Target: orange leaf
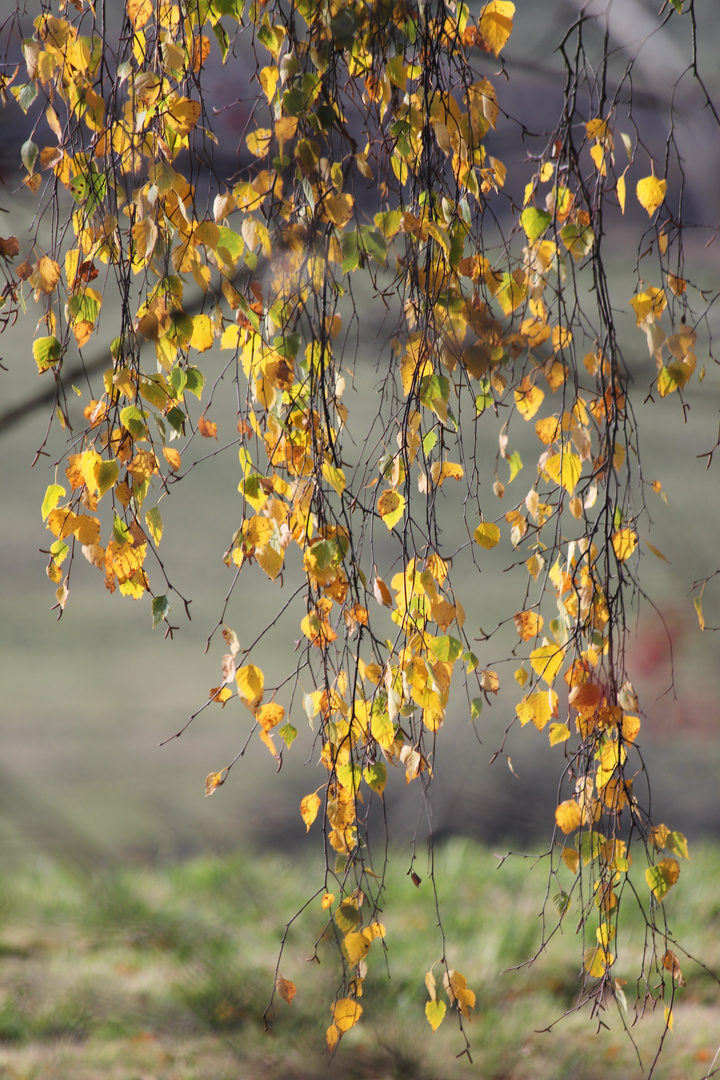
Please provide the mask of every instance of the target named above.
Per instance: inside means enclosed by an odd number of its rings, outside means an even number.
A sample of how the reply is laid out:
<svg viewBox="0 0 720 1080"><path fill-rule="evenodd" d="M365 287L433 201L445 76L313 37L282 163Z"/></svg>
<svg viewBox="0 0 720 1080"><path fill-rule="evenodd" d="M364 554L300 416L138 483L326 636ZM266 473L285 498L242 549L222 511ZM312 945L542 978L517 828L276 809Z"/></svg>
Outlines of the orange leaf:
<svg viewBox="0 0 720 1080"><path fill-rule="evenodd" d="M392 598L390 592L382 578L376 575L373 585L373 593L377 602L383 606L391 608L392 606Z"/></svg>
<svg viewBox="0 0 720 1080"><path fill-rule="evenodd" d="M217 439L217 423L206 420L203 413L198 422L198 428L202 437L207 438L213 438Z"/></svg>
<svg viewBox="0 0 720 1080"><path fill-rule="evenodd" d="M294 983L285 979L278 975L275 984L275 988L278 994L290 1005L296 994L296 987Z"/></svg>

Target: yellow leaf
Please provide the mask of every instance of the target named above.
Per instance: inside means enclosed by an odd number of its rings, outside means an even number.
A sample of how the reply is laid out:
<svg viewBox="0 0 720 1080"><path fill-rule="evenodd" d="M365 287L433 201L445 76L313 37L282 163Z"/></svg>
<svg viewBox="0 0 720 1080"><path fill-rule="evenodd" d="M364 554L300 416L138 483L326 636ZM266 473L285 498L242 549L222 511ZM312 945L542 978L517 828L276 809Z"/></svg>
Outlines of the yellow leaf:
<svg viewBox="0 0 720 1080"><path fill-rule="evenodd" d="M664 897L678 880L680 872L680 865L676 859L666 858L656 865L648 868L645 872L645 880L658 901L663 901Z"/></svg>
<svg viewBox="0 0 720 1080"><path fill-rule="evenodd" d="M458 480L462 479L464 475L464 470L461 465L453 462L446 461L441 464L440 462L434 462L431 467L431 475L433 482L441 487L444 479L448 478Z"/></svg>
<svg viewBox="0 0 720 1080"><path fill-rule="evenodd" d="M617 194L621 212L624 216L626 201L626 184L624 172L618 179L617 184Z"/></svg>
<svg viewBox="0 0 720 1080"><path fill-rule="evenodd" d="M638 200L651 218L652 216L664 200L667 186L667 182L652 175L642 179L637 183L636 192Z"/></svg>
<svg viewBox="0 0 720 1080"><path fill-rule="evenodd" d="M232 697L232 690L227 686L211 688L209 695L209 700L219 703L223 708L227 700Z"/></svg>
<svg viewBox="0 0 720 1080"><path fill-rule="evenodd" d="M352 218L354 203L352 196L348 194L327 196L322 205L324 211L325 217L331 221L334 225L341 228Z"/></svg>
<svg viewBox="0 0 720 1080"><path fill-rule="evenodd" d="M568 740L570 736L570 730L566 724L555 723L550 725L549 734L549 741L551 747Z"/></svg>
<svg viewBox="0 0 720 1080"><path fill-rule="evenodd" d="M527 641L537 636L542 629L543 625L543 618L536 613L531 611L518 612L514 617L514 624L519 635L523 641Z"/></svg>
<svg viewBox="0 0 720 1080"><path fill-rule="evenodd" d="M321 905L323 910L327 910L333 903L335 899L335 893L325 893L322 898Z"/></svg>
<svg viewBox="0 0 720 1080"><path fill-rule="evenodd" d="M236 681L239 693L245 705L251 712L255 713L262 699L264 691L264 677L262 671L254 665L248 665L236 671Z"/></svg>
<svg viewBox="0 0 720 1080"><path fill-rule="evenodd" d="M303 797L301 801L300 808L301 815L306 825L306 831L309 832L310 828L316 817L321 805L321 798L315 793Z"/></svg>
<svg viewBox="0 0 720 1080"><path fill-rule="evenodd" d="M175 472L181 467L181 456L179 452L172 448L163 448L163 455L170 466Z"/></svg>
<svg viewBox="0 0 720 1080"><path fill-rule="evenodd" d="M702 605L702 596L695 596L693 602L698 618L700 631L703 632L705 628L705 622Z"/></svg>
<svg viewBox="0 0 720 1080"><path fill-rule="evenodd" d="M633 553L637 545L638 540L637 535L634 531L628 528L623 528L613 533L612 538L613 549L619 562L623 562L629 558Z"/></svg>
<svg viewBox="0 0 720 1080"><path fill-rule="evenodd" d="M154 8L152 0L127 0L126 8L128 16L132 24L134 31L137 31L145 25L152 16Z"/></svg>
<svg viewBox="0 0 720 1080"><path fill-rule="evenodd" d="M290 1005L296 994L296 987L294 983L278 975L275 982L275 988L278 994Z"/></svg>
<svg viewBox="0 0 720 1080"><path fill-rule="evenodd" d="M474 530L474 540L482 547L489 550L496 546L499 542L500 538L500 529L496 524L483 522Z"/></svg>
<svg viewBox="0 0 720 1080"><path fill-rule="evenodd" d="M564 653L562 649L552 644L545 644L535 649L530 655L530 661L534 670L550 687L553 683L564 660Z"/></svg>
<svg viewBox="0 0 720 1080"><path fill-rule="evenodd" d="M538 730L542 731L553 715L556 715L558 702L557 694L553 691L539 691L525 697L517 706L517 714L522 726L531 721Z"/></svg>
<svg viewBox="0 0 720 1080"><path fill-rule="evenodd" d="M282 721L285 715L285 709L280 704L272 703L260 705L255 715L257 720L260 724L264 731L268 732Z"/></svg>
<svg viewBox="0 0 720 1080"><path fill-rule="evenodd" d="M485 692L498 693L500 688L498 675L495 671L489 670L483 670L480 674L480 686Z"/></svg>
<svg viewBox="0 0 720 1080"><path fill-rule="evenodd" d="M520 413L526 421L530 420L538 410L544 399L544 393L539 387L531 385L529 378L525 377L522 381L520 388L514 390L514 395L515 403Z"/></svg>
<svg viewBox="0 0 720 1080"><path fill-rule="evenodd" d="M671 1031L673 1030L673 1012L671 1007L665 1005L664 1012L664 1017L665 1023L667 1028Z"/></svg>
<svg viewBox="0 0 720 1080"><path fill-rule="evenodd" d="M213 794L216 789L224 783L224 776L225 770L220 771L220 772L208 774L205 780L205 795L206 797Z"/></svg>
<svg viewBox="0 0 720 1080"><path fill-rule="evenodd" d="M268 99L270 104L274 95L279 76L278 67L268 66L261 69L259 76L260 83Z"/></svg>
<svg viewBox="0 0 720 1080"><path fill-rule="evenodd" d="M614 960L613 954L606 949L601 947L590 947L584 950L583 957L583 965L590 978L601 978L612 964Z"/></svg>
<svg viewBox="0 0 720 1080"><path fill-rule="evenodd" d="M579 866L579 853L574 848L564 847L563 848L561 853L563 861L570 871L575 874L578 872Z"/></svg>
<svg viewBox="0 0 720 1080"><path fill-rule="evenodd" d="M556 809L555 814L556 823L565 835L570 833L580 826L582 819L582 812L578 804L573 800L567 800L559 805Z"/></svg>
<svg viewBox="0 0 720 1080"><path fill-rule="evenodd" d="M61 275L61 270L58 263L46 256L42 256L39 260L31 280L33 287L46 294L53 292L59 282Z"/></svg>
<svg viewBox="0 0 720 1080"><path fill-rule="evenodd" d="M345 475L342 469L333 466L325 461L322 468L323 477L336 492L340 496L342 496L346 483Z"/></svg>
<svg viewBox="0 0 720 1080"><path fill-rule="evenodd" d="M434 1033L440 1025L446 1013L446 1006L444 1002L440 1000L433 1000L427 1002L425 1006L425 1013Z"/></svg>
<svg viewBox="0 0 720 1080"><path fill-rule="evenodd" d="M544 470L553 481L560 484L572 495L580 478L582 467L582 462L579 456L567 450L551 457L544 463Z"/></svg>
<svg viewBox="0 0 720 1080"><path fill-rule="evenodd" d="M246 136L246 144L250 153L257 157L264 157L268 152L273 133L269 129L259 128Z"/></svg>
<svg viewBox="0 0 720 1080"><path fill-rule="evenodd" d="M355 1000L346 998L338 1000L333 1007L332 1014L333 1024L342 1035L353 1027L359 1020L363 1010L361 1005Z"/></svg>
<svg viewBox="0 0 720 1080"><path fill-rule="evenodd" d="M214 339L213 328L209 316L202 314L192 317L192 333L189 342L189 346L199 352L207 351L212 346Z"/></svg>
<svg viewBox="0 0 720 1080"><path fill-rule="evenodd" d="M366 935L364 931L351 931L344 935L342 945L342 949L346 959L352 965L356 965L366 958L371 942Z"/></svg>
<svg viewBox="0 0 720 1080"><path fill-rule="evenodd" d="M491 0L484 8L479 21L479 27L482 37L492 50L497 57L511 35L513 25L513 17L516 5L508 0Z"/></svg>
<svg viewBox="0 0 720 1080"><path fill-rule="evenodd" d="M339 1029L333 1024L326 1030L326 1043L329 1051L331 1052L334 1050L338 1043L340 1035Z"/></svg>
<svg viewBox="0 0 720 1080"><path fill-rule="evenodd" d="M201 103L187 98L181 97L170 103L166 117L166 122L179 136L186 136L195 128L202 113Z"/></svg>
<svg viewBox="0 0 720 1080"><path fill-rule="evenodd" d="M386 489L380 496L377 504L378 512L389 530L391 531L394 527L403 517L406 501L403 495L392 489Z"/></svg>

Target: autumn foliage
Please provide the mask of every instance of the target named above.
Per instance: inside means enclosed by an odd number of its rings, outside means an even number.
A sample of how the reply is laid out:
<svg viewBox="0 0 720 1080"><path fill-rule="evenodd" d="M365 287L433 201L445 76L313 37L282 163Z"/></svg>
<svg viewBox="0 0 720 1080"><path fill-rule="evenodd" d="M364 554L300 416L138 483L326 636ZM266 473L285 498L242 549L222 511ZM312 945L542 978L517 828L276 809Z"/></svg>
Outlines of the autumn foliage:
<svg viewBox="0 0 720 1080"><path fill-rule="evenodd" d="M253 573L290 589L301 565L303 611L287 615L287 641L300 641L281 686L266 685L261 642L252 653L227 624L217 684L201 700L250 712L255 735L278 762L309 727L322 778L297 811L326 851L316 909L338 945L343 974L326 1035L330 1051L361 1018L365 975L387 941L382 919L382 874L367 845L369 815L390 782L429 788L448 708L463 709L474 723L506 679L517 684L514 722L542 733L556 749L561 788L548 863L556 924L566 916L581 929L582 1001L625 1000L626 981L644 998L674 997L676 983L661 907L689 853L683 835L653 821L634 790L644 716L625 665L625 618L643 546L661 558L644 533L645 501L663 493L638 470L638 437L604 261L606 218L625 216L652 254L627 302L657 368L651 391L658 399L680 394L696 370L697 323L705 300L684 278L677 194L635 128L608 73L608 51L586 57L580 17L563 39L568 90L563 113L515 176L496 155L494 139L505 114L503 64L519 14L509 0L493 0L478 8L446 2L223 0L129 0L113 32L86 0L52 5L38 2L19 65L2 87L5 99L35 120L22 152L25 186L57 211L48 245L1 240L10 300L27 302L40 326L32 350L41 378L56 381L56 423L71 425L64 371L70 353L110 341L94 396L82 393L83 422L49 484L41 512L51 539L47 571L60 611L71 601L70 566L84 558L107 590L151 603L152 624L172 633L185 600L170 587L162 565L162 501L211 439L236 453L240 523L218 552L238 581ZM508 674L487 665L466 624L459 584L502 545L526 600L502 616L517 631ZM239 90L254 100L232 177L213 167L213 108L202 87L209 64L238 71L237 59L254 74ZM393 321L376 374L380 424L373 435L354 426L350 348L369 295ZM433 1032L451 1010L464 1027L476 998L449 955L428 958L426 1015ZM622 900L633 891L649 928L640 970L629 971L615 950ZM449 552L442 539L445 494L462 490L463 543ZM213 417L213 400L228 391L237 398L237 432L225 432ZM503 417L496 456L477 454L478 432ZM208 796L229 781L237 758L205 779ZM117 326L103 319L110 288L123 296ZM228 384L210 381L206 360L221 352ZM277 969L275 992L289 1004L297 990ZM627 885L633 856L645 864L644 887ZM666 11L671 23L688 17L677 0Z"/></svg>

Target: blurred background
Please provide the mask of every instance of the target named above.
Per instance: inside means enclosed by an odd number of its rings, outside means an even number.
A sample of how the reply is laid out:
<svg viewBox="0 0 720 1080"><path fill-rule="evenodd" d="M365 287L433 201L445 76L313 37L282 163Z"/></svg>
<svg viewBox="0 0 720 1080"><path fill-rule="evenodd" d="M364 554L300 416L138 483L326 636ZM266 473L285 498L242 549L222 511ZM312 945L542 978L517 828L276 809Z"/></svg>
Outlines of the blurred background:
<svg viewBox="0 0 720 1080"><path fill-rule="evenodd" d="M179 739L172 739L218 684L223 645L218 633L206 651L233 576L221 559L241 518L233 393L215 395L219 454L190 471L162 506L165 529L161 552L170 580L191 602L191 622L174 606L175 640L152 628L150 606L105 592L99 572L78 558L61 620L45 570L50 535L41 521L40 502L68 445L56 424L43 449L51 408L33 402L53 376L38 377L31 350L37 317L30 299L26 316L0 336L0 653L2 757L0 761L0 1080L47 1080L70 1076L168 1080L268 1076L309 1080L323 1039L337 959L318 967L304 963L323 924L317 911L292 926L281 971L304 989L295 1013L275 1009L280 1039L264 1035L262 1020L283 929L316 887L321 858L318 824L306 842L299 801L322 782L302 707L289 716L300 732L278 776L267 750L255 741L213 798L204 798L204 777L228 764L246 741L250 714L236 703L205 709ZM588 1042L587 1016L567 1020L561 1040L531 1035L574 1004L578 990L577 939L561 934L551 957L503 982L498 972L524 962L537 949L545 870L508 860L499 876L491 852L547 849L563 761L544 733L513 726L502 754L491 766L518 699L508 655L518 640L512 628L482 640L508 610L510 549L502 545L484 555L484 574L456 581L481 665L499 671L503 688L473 728L462 694L455 694L438 740L429 805L401 775L391 775L386 795L390 834L398 848L429 833L446 841L438 857L439 897L457 962L478 990L478 1020L472 1036L486 1075L505 1080L626 1077L638 1064L618 1025ZM712 580L702 596L708 628L700 634L690 587L720 567L720 462L705 457L718 441L718 369L711 352L719 321L715 303L699 333L697 375L682 399L650 400L654 371L628 302L645 270L635 257L648 218L628 198L628 216L607 215L605 251L641 441L642 475L661 481L667 499L650 502L640 534L666 556L663 562L641 544L642 597L628 613L627 665L644 714L640 744L651 785L637 781L655 819L687 834L693 856L672 925L693 954L710 966L720 963L717 841L720 824L720 591ZM628 0L611 6L610 41L618 72L634 57L632 117L657 163L663 162L671 101L678 152L685 164L686 260L692 283L716 298L720 276L715 233L720 216L720 139L688 66L693 47L688 18L658 22L657 2ZM422 888L411 886L404 854L387 881L391 980L375 979L366 1032L353 1032L353 1056L337 1059L332 1075L426 1079L468 1072L456 1026L430 1041L423 1015L423 973L441 952L434 898L421 865ZM513 177L522 178L525 158L546 143L562 99L564 76L556 39L582 7L578 2L518 0L504 79L495 60L486 61L504 111L491 146ZM206 86L217 111L218 173L231 177L245 162L238 152L255 94L242 52L224 68L211 64ZM658 1077L697 1076L712 1068L719 1025L716 984L696 968L680 1035ZM36 208L20 186L19 149L35 116L0 112L0 236L17 235L26 256ZM388 331L375 305L361 304L362 333L346 364L355 377L345 401L362 430L372 423ZM281 608L294 587L290 571L283 588L246 566L224 618L246 645ZM297 604L252 654L272 684L293 660L300 610ZM697 60L709 92L719 98L720 24L708 5L698 6ZM110 355L112 301L106 296L101 329L83 351L87 364ZM637 1039L648 1066L664 1025L660 1008ZM462 540L460 504L448 492L448 549ZM202 358L208 384L221 374L229 356L214 349ZM494 460L500 431L488 416L480 452ZM15 55L35 13L30 3L11 40ZM487 488L485 518L504 513ZM523 117L526 142L510 117ZM670 192L681 179L670 169Z"/></svg>
<svg viewBox="0 0 720 1080"><path fill-rule="evenodd" d="M80 560L73 571L67 608L59 621L40 549L50 545L38 511L55 462L67 448L57 427L34 465L49 419L49 406L22 409L52 378L38 378L30 349L36 320L31 299L27 315L0 338L2 415L0 571L2 575L3 764L0 768L0 841L9 859L47 850L85 848L105 857L156 860L251 844L275 848L295 844L304 829L297 810L300 797L318 785L306 720L294 718L300 734L279 777L266 750L254 744L213 799L204 799L203 777L229 763L246 738L247 717L241 708L207 709L180 738L160 748L217 685L222 645L204 646L219 617L232 574L221 561L240 516L236 448L197 466L162 505L165 528L162 554L173 584L191 600L191 623L174 611L181 628L172 642L151 629L150 606L105 593L96 571ZM720 668L713 629L700 633L689 593L693 582L717 569L720 511L715 464L702 457L715 446L718 426L718 372L709 352L715 308L700 332L697 367L706 366L705 381L693 379L683 400L647 401L654 371L626 300L635 290L635 250L645 223L629 204L627 217L608 215L606 245L620 331L632 379L644 477L661 480L668 505L656 498L643 534L668 560L660 561L643 545L641 576L648 600L638 601L629 618L628 665L645 715L641 748L652 780L653 815L694 836L715 833L720 822L718 711ZM501 757L489 767L513 711L512 665L497 668L507 688L478 721L479 744L459 694L439 739L430 819L437 834L460 832L485 839L546 837L562 768L538 732L513 730L507 745L516 776ZM720 214L719 188L709 181L720 165L719 139L686 66L690 45L687 22L675 18L661 30L651 5L632 2L613 9L611 32L618 71L635 55L632 117L660 162L672 94L677 142L686 167L685 211L690 222L716 223ZM498 84L503 109L545 139L559 107L563 87L560 58L554 50L558 21L573 18L573 4L519 4L507 62L509 80ZM35 207L18 184L19 145L27 133L21 113L4 110L0 231L19 236L24 256ZM209 72L209 101L216 102L221 174L233 175L250 104L237 89L239 58ZM378 358L387 352L387 331L371 304L366 305L357 355L347 363L355 375L350 412L372 421ZM244 635L260 629L293 587L287 579L284 594L254 567L245 570L224 620ZM494 627L511 551L491 552L482 578L467 578L469 635ZM712 232L687 230L684 238L692 281L712 294L718 290L718 261ZM492 138L493 152L507 164L509 177L521 173L524 148L513 122L505 118ZM427 811L402 784L389 785L390 815L410 831ZM270 673L294 646L291 616L254 656ZM221 445L234 443L235 421L231 386L213 408ZM713 90L718 27L705 24L696 44ZM102 356L113 334L107 297L101 332L83 350L86 362ZM516 641L500 637L477 647L483 666L495 667ZM720 623L712 582L703 599L709 628ZM216 349L204 356L208 382L221 371L226 359ZM498 433L488 418L483 445L494 458ZM490 517L507 509L495 503L486 510Z"/></svg>

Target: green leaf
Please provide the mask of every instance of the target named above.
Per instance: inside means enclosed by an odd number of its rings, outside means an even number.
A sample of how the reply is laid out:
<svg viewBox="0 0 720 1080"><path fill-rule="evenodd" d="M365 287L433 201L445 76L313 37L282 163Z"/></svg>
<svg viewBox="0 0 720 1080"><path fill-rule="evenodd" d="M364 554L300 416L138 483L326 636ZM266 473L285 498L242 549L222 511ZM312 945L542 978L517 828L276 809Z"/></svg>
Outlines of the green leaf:
<svg viewBox="0 0 720 1080"><path fill-rule="evenodd" d="M341 786L354 795L357 793L362 779L362 770L360 766L351 762L347 762L337 768L336 773L338 782Z"/></svg>
<svg viewBox="0 0 720 1080"><path fill-rule="evenodd" d="M230 46L230 40L228 35L222 24L218 21L212 26L213 32L220 47L223 65L225 63Z"/></svg>
<svg viewBox="0 0 720 1080"><path fill-rule="evenodd" d="M508 455L506 459L510 468L510 473L509 482L512 482L519 472L523 467L522 459L517 451L515 451Z"/></svg>
<svg viewBox="0 0 720 1080"><path fill-rule="evenodd" d="M521 214L520 222L530 242L533 242L541 237L552 222L551 214L546 211L541 210L531 207L527 207Z"/></svg>
<svg viewBox="0 0 720 1080"><path fill-rule="evenodd" d="M102 497L117 481L119 473L119 465L116 459L109 461L102 461L98 466L95 473L95 477L98 487L98 497Z"/></svg>
<svg viewBox="0 0 720 1080"><path fill-rule="evenodd" d="M186 390L192 393L200 400L205 381L205 379L201 371L194 367L186 369Z"/></svg>
<svg viewBox="0 0 720 1080"><path fill-rule="evenodd" d="M152 602L152 607L153 629L167 617L171 609L171 606L167 595L155 597Z"/></svg>
<svg viewBox="0 0 720 1080"><path fill-rule="evenodd" d="M163 532L163 525L161 513L158 507L153 507L146 512L145 519L146 525L156 547L159 547Z"/></svg>
<svg viewBox="0 0 720 1080"><path fill-rule="evenodd" d="M65 489L61 486L56 484L48 485L43 501L41 509L42 519L45 520L53 509L55 509L59 501L65 494Z"/></svg>
<svg viewBox="0 0 720 1080"><path fill-rule="evenodd" d="M474 720L480 716L483 704L483 700L480 696L472 699L471 706L471 719Z"/></svg>
<svg viewBox="0 0 720 1080"><path fill-rule="evenodd" d="M290 748L298 733L296 728L288 722L278 729L278 733L285 743L288 748Z"/></svg>
<svg viewBox="0 0 720 1080"><path fill-rule="evenodd" d="M368 225L361 225L359 232L360 245L363 251L383 267L387 257L387 243L383 235L378 229Z"/></svg>
<svg viewBox="0 0 720 1080"><path fill-rule="evenodd" d="M21 147L21 159L23 164L29 173L33 172L35 163L39 152L38 146L29 138Z"/></svg>
<svg viewBox="0 0 720 1080"><path fill-rule="evenodd" d="M683 858L689 859L688 845L685 836L681 833L677 831L669 832L664 845L666 849Z"/></svg>
<svg viewBox="0 0 720 1080"><path fill-rule="evenodd" d="M42 373L61 359L62 355L61 345L58 339L51 335L50 337L40 338L33 343L33 355L37 364L39 372Z"/></svg>
<svg viewBox="0 0 720 1080"><path fill-rule="evenodd" d="M447 635L428 639L429 648L438 661L454 663L461 655L463 651L462 645L460 641L452 636Z"/></svg>
<svg viewBox="0 0 720 1080"><path fill-rule="evenodd" d="M113 534L114 538L118 544L124 544L129 543L131 538L127 525L115 513L113 524Z"/></svg>
<svg viewBox="0 0 720 1080"><path fill-rule="evenodd" d="M145 423L145 419L148 414L136 406L129 406L120 411L120 419L121 423L130 433L136 439L143 439L147 438L147 428Z"/></svg>
<svg viewBox="0 0 720 1080"><path fill-rule="evenodd" d="M13 88L12 92L24 113L27 113L29 109L36 99L38 94L38 84L34 81L17 88Z"/></svg>
<svg viewBox="0 0 720 1080"><path fill-rule="evenodd" d="M367 766L364 771L363 777L370 788L378 794L382 795L387 782L387 768L383 762L377 762Z"/></svg>
<svg viewBox="0 0 720 1080"><path fill-rule="evenodd" d="M565 246L576 261L582 260L592 249L595 239L593 232L589 225L567 224L560 231L560 236Z"/></svg>

